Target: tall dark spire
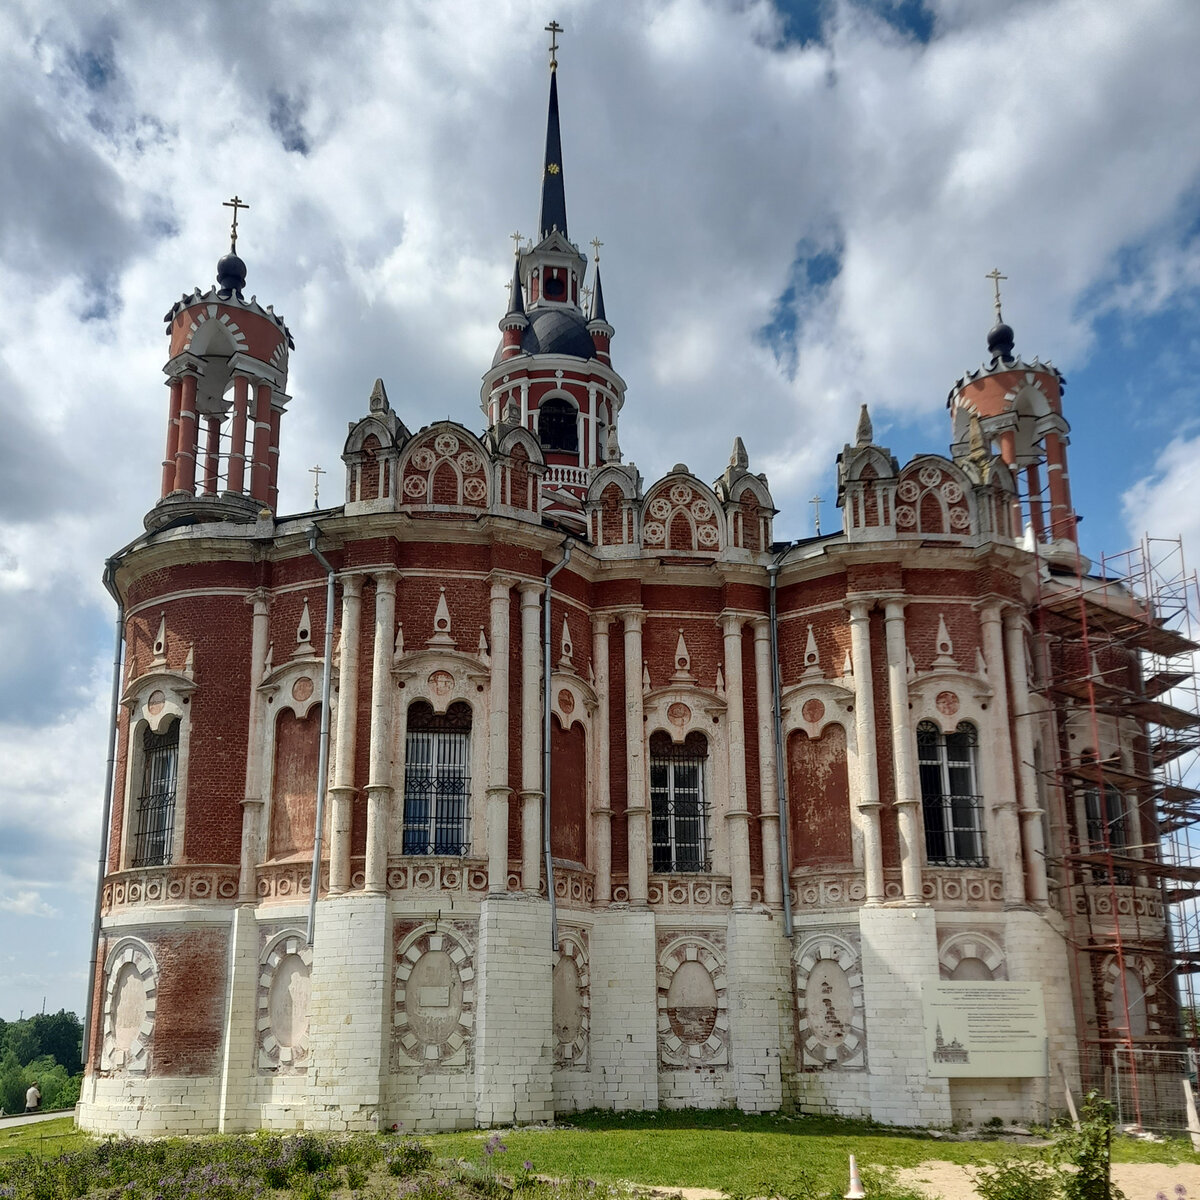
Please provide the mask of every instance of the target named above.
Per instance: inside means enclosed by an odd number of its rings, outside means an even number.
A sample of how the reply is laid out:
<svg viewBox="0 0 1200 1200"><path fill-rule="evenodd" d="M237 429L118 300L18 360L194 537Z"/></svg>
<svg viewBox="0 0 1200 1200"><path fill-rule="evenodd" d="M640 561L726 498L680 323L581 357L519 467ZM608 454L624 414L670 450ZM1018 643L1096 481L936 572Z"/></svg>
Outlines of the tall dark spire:
<svg viewBox="0 0 1200 1200"><path fill-rule="evenodd" d="M591 306L589 316L589 321L597 321L607 323L599 267L597 262L594 273L594 284L591 299Z"/></svg>
<svg viewBox="0 0 1200 1200"><path fill-rule="evenodd" d="M555 227L563 236L567 237L567 221L562 161L556 65L552 62L546 142L539 223L539 239L545 239Z"/></svg>

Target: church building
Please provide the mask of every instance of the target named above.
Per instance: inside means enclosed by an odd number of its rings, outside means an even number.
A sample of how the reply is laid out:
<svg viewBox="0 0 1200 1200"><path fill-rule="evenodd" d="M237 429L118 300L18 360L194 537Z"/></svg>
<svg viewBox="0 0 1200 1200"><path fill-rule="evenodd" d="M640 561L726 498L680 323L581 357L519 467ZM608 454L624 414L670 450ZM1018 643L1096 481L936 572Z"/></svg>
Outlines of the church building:
<svg viewBox="0 0 1200 1200"><path fill-rule="evenodd" d="M1120 637L1121 622L1162 629L1132 595L1100 586L1077 545L1061 373L1020 353L997 305L984 363L949 389L949 446L902 464L876 439L866 405L837 462L841 532L778 543L771 489L732 427L730 460L643 481L621 444L626 389L598 266L570 239L554 50L537 236L518 245L494 358L483 369L476 428L393 409L381 380L348 423L342 504L292 515L277 511L277 477L289 406L321 402L287 395L292 339L283 317L251 295L235 239L211 287L184 294L167 313L169 395L161 488L140 536L106 566L125 642L80 1123L85 1129L145 1135L282 1128L432 1130L542 1121L585 1108L711 1107L841 1113L902 1125L1042 1118L1087 1076L1083 1044L1167 1044L1179 1033L1157 856L1147 716L1105 715L1053 681L1081 671L1145 698L1143 649ZM1037 1064L987 1073L972 1035L927 1008L949 983L1002 1005L1025 984ZM1090 642L1072 624L1079 605L1093 621Z"/></svg>

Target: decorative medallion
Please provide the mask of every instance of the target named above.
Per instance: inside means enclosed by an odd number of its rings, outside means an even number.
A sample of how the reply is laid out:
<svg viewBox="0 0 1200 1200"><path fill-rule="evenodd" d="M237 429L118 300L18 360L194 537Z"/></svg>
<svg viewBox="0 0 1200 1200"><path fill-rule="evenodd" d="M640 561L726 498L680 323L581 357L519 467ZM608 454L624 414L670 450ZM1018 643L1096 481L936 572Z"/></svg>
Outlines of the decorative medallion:
<svg viewBox="0 0 1200 1200"><path fill-rule="evenodd" d="M552 973L553 1027L556 1041L555 1052L555 1068L587 1069L590 1031L590 975L588 961L587 930L560 929L559 956Z"/></svg>
<svg viewBox="0 0 1200 1200"><path fill-rule="evenodd" d="M961 488L954 480L946 480L942 485L940 491L943 498L949 503L956 503L962 499L963 493Z"/></svg>
<svg viewBox="0 0 1200 1200"><path fill-rule="evenodd" d="M397 923L398 947L396 957L394 1013L394 1060L398 1066L415 1063L431 1070L468 1066L473 1035L475 994L473 952L468 937L468 927L461 923L448 924L439 922L417 924Z"/></svg>
<svg viewBox="0 0 1200 1200"><path fill-rule="evenodd" d="M421 498L425 496L427 491L427 485L426 481L423 477L409 475L404 482L404 490L405 494L415 499ZM414 465L416 465L416 455L414 455Z"/></svg>
<svg viewBox="0 0 1200 1200"><path fill-rule="evenodd" d="M466 451L461 454L457 460L460 468L465 475L472 475L477 473L482 469L482 464L478 455L472 451Z"/></svg>
<svg viewBox="0 0 1200 1200"><path fill-rule="evenodd" d="M454 690L454 677L450 672L443 670L433 671L428 677L427 682L432 693L439 697L446 697Z"/></svg>
<svg viewBox="0 0 1200 1200"><path fill-rule="evenodd" d="M970 523L970 516L968 510L962 507L958 507L950 510L949 518L951 526L956 529L966 529Z"/></svg>
<svg viewBox="0 0 1200 1200"><path fill-rule="evenodd" d="M423 471L428 471L434 466L437 460L433 451L427 447L421 447L412 454L411 463L417 469Z"/></svg>
<svg viewBox="0 0 1200 1200"><path fill-rule="evenodd" d="M946 690L938 693L935 699L935 705L938 711L944 716L951 717L957 714L960 708L960 702L956 692Z"/></svg>
<svg viewBox="0 0 1200 1200"><path fill-rule="evenodd" d="M804 703L801 710L801 714L805 722L814 725L820 722L825 714L825 706L821 700L816 698L811 698Z"/></svg>
<svg viewBox="0 0 1200 1200"><path fill-rule="evenodd" d="M298 931L288 931L270 942L261 962L257 994L258 1066L260 1072L287 1073L306 1070L309 1051L309 1023L312 951Z"/></svg>
<svg viewBox="0 0 1200 1200"><path fill-rule="evenodd" d="M670 503L664 498L660 496L654 499L649 506L649 511L652 516L659 520L664 520L669 517L671 510Z"/></svg>
<svg viewBox="0 0 1200 1200"><path fill-rule="evenodd" d="M558 703L560 711L565 715L569 716L574 711L575 705L575 700L572 692L568 689L564 688L559 691L558 696Z"/></svg>
<svg viewBox="0 0 1200 1200"><path fill-rule="evenodd" d="M302 703L308 700L314 693L314 684L311 678L303 676L296 679L293 684L291 690L292 698L297 702Z"/></svg>
<svg viewBox="0 0 1200 1200"><path fill-rule="evenodd" d="M687 505L691 501L693 494L692 488L682 483L677 483L671 487L669 494L672 504L679 506Z"/></svg>
<svg viewBox="0 0 1200 1200"><path fill-rule="evenodd" d="M669 1070L728 1065L729 1022L723 934L714 931L707 936L660 934L658 961L658 1039L660 1068Z"/></svg>
<svg viewBox="0 0 1200 1200"><path fill-rule="evenodd" d="M797 1005L797 1028L802 1070L866 1069L865 1019L862 981L856 931L841 935L826 933L814 935L797 948L794 955Z"/></svg>
<svg viewBox="0 0 1200 1200"><path fill-rule="evenodd" d="M458 450L460 444L458 438L449 433L444 433L435 438L434 447L437 453L444 457L449 457L454 455Z"/></svg>
<svg viewBox="0 0 1200 1200"><path fill-rule="evenodd" d="M918 485L912 479L906 479L899 484L897 490L897 494L900 499L906 502L911 503L917 499L920 493Z"/></svg>
<svg viewBox="0 0 1200 1200"><path fill-rule="evenodd" d="M103 1038L101 1058L101 1071L145 1073L149 1066L149 1051L155 1022L157 984L155 963L148 950L142 943L130 941L120 945L107 967L103 1004Z"/></svg>
<svg viewBox="0 0 1200 1200"><path fill-rule="evenodd" d="M717 528L711 524L705 524L697 526L697 537L701 545L706 546L716 546L719 540L719 536Z"/></svg>
<svg viewBox="0 0 1200 1200"><path fill-rule="evenodd" d="M916 525L916 514L914 508L904 505L896 507L895 514L896 525L903 528L910 528Z"/></svg>
<svg viewBox="0 0 1200 1200"><path fill-rule="evenodd" d="M164 692L160 690L155 690L150 695L146 704L146 710L149 715L156 716L161 712L165 706L166 698Z"/></svg>
<svg viewBox="0 0 1200 1200"><path fill-rule="evenodd" d="M667 708L667 718L670 723L680 729L686 726L692 715L690 707L682 702L674 702Z"/></svg>
<svg viewBox="0 0 1200 1200"><path fill-rule="evenodd" d="M712 506L704 498L698 498L691 504L691 511L694 517L699 521L707 521L713 514Z"/></svg>
<svg viewBox="0 0 1200 1200"><path fill-rule="evenodd" d="M940 469L932 465L925 465L919 471L918 476L920 483L926 487L935 487L942 481L942 473Z"/></svg>
<svg viewBox="0 0 1200 1200"><path fill-rule="evenodd" d="M665 539L666 531L664 526L658 522L647 522L644 528L644 541L648 544L661 544Z"/></svg>
<svg viewBox="0 0 1200 1200"><path fill-rule="evenodd" d="M467 500L477 503L483 502L486 497L486 485L483 479L478 477L473 477L465 480L463 487L463 494Z"/></svg>

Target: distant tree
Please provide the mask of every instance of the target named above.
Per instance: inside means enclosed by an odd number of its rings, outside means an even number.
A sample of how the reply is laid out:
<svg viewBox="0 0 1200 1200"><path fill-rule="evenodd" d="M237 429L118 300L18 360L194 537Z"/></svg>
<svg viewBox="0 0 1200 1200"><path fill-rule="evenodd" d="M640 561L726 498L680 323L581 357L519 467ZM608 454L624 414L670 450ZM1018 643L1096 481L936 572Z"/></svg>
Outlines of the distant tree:
<svg viewBox="0 0 1200 1200"><path fill-rule="evenodd" d="M39 1056L50 1055L67 1069L68 1074L75 1074L80 1065L82 1037L82 1025L78 1017L72 1012L60 1010L54 1014L39 1014L32 1017L29 1022L36 1036Z"/></svg>
<svg viewBox="0 0 1200 1200"><path fill-rule="evenodd" d="M20 1112L24 1110L26 1084L21 1065L14 1051L6 1050L0 1060L0 1109L7 1113Z"/></svg>
<svg viewBox="0 0 1200 1200"><path fill-rule="evenodd" d="M8 1024L2 1049L5 1054L11 1051L15 1056L19 1064L23 1066L37 1057L40 1051L38 1039L30 1021L22 1020Z"/></svg>

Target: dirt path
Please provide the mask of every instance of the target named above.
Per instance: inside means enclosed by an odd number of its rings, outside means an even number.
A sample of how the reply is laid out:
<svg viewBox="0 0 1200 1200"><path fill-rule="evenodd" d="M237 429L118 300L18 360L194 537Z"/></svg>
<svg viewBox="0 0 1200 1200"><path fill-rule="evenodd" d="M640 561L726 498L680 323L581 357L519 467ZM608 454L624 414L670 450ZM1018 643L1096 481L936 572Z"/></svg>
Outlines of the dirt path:
<svg viewBox="0 0 1200 1200"><path fill-rule="evenodd" d="M1116 1164L1112 1170L1112 1179L1125 1193L1127 1200L1155 1200L1159 1193L1171 1200L1180 1200L1181 1195L1200 1200L1200 1164ZM924 1190L929 1197L939 1197L943 1200L978 1200L978 1194L971 1185L966 1167L942 1161L930 1161L919 1166L898 1171L899 1178ZM1186 1193L1176 1192L1176 1185L1184 1185Z"/></svg>

